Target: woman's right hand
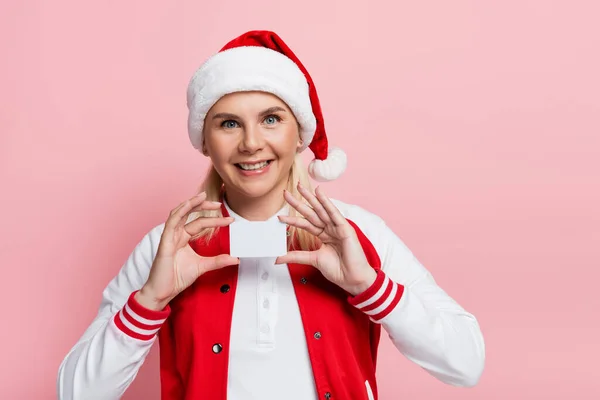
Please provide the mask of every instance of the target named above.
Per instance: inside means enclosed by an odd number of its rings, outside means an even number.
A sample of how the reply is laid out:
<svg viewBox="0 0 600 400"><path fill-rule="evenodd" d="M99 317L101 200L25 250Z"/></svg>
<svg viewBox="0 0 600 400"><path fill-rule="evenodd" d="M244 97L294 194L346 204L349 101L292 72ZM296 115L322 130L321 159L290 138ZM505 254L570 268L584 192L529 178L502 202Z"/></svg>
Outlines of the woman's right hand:
<svg viewBox="0 0 600 400"><path fill-rule="evenodd" d="M226 254L213 257L202 257L195 252L189 244L190 238L206 228L227 226L233 222L233 217L201 217L186 224L189 215L193 212L204 210L218 210L221 205L217 202L206 201L206 193L202 192L181 204L171 211L164 228L156 255L147 281L136 295L136 300L144 307L154 310L163 310L169 302L190 285L200 276L206 272L227 266L239 264L239 259Z"/></svg>

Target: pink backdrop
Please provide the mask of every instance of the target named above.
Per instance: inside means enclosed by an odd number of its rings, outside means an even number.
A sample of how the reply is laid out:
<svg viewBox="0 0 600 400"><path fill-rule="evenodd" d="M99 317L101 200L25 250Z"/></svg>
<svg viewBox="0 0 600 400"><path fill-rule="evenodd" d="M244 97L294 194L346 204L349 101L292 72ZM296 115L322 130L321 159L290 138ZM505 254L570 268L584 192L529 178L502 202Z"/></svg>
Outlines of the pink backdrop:
<svg viewBox="0 0 600 400"><path fill-rule="evenodd" d="M490 1L354 2L306 0L303 4L278 1L225 2L159 1L29 1L0 4L0 162L2 226L0 232L3 314L0 347L0 397L4 399L53 399L58 364L94 317L102 290L144 233L165 218L171 208L196 190L207 161L189 145L186 134L185 88L196 66L230 39L248 29L270 29L279 32L309 68L319 88L330 138L349 153L349 168L343 179L325 186L330 196L362 205L385 218L452 296L479 318L486 339L487 365L479 386L469 390L442 385L403 357L384 339L378 372L382 399L534 399L600 399L599 355L600 199L600 37L598 1L555 2L526 0ZM159 399L156 346L125 399Z"/></svg>

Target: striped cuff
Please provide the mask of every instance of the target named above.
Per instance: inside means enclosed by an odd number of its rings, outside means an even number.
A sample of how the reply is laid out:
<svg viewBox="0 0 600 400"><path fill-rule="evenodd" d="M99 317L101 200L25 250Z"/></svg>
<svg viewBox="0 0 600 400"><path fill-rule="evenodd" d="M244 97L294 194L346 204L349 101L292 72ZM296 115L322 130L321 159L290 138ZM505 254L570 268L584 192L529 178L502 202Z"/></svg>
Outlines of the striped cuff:
<svg viewBox="0 0 600 400"><path fill-rule="evenodd" d="M141 340L148 341L155 337L156 334L170 313L170 307L167 305L164 310L160 311L149 310L138 303L134 297L137 291L134 291L130 296L126 304L114 317L114 321L117 327L123 332L129 336Z"/></svg>
<svg viewBox="0 0 600 400"><path fill-rule="evenodd" d="M381 269L377 269L377 277L374 283L365 291L356 296L348 298L349 303L368 315L373 322L378 322L384 318L396 307L400 300L404 290L404 286L393 282Z"/></svg>

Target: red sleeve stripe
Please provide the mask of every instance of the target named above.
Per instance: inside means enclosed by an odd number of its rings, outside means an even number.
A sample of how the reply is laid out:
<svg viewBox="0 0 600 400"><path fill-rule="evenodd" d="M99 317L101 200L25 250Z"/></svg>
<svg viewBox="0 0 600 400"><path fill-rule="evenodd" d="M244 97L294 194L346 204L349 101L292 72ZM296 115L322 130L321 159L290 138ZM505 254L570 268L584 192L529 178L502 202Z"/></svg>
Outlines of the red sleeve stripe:
<svg viewBox="0 0 600 400"><path fill-rule="evenodd" d="M353 298L349 298L350 303L363 312L368 315L373 322L377 322L386 317L398 304L402 296L404 290L404 286L396 283L392 280L380 270L377 270L378 276L372 286L362 293Z"/></svg>
<svg viewBox="0 0 600 400"><path fill-rule="evenodd" d="M123 332L129 336L137 339L147 341L153 339L156 335L157 330L153 331L149 331L141 330L133 325L126 321L122 315L122 311L121 311L115 315L114 318L115 325ZM146 332L146 334L143 333Z"/></svg>
<svg viewBox="0 0 600 400"><path fill-rule="evenodd" d="M154 337L166 319L170 312L170 308L168 307L161 311L157 311L146 309L137 302L134 297L136 292L133 291L124 307L115 315L114 320L115 324L121 331L130 336L142 340L149 340Z"/></svg>
<svg viewBox="0 0 600 400"><path fill-rule="evenodd" d="M383 293L372 303L361 308L362 311L368 313L379 308L388 298L393 290L394 284L387 276L383 287L384 289Z"/></svg>
<svg viewBox="0 0 600 400"><path fill-rule="evenodd" d="M128 305L124 305L126 306L121 310L122 316L126 320L137 328L145 330L152 330L160 328L165 319L154 321L150 321L142 318L137 315L130 309Z"/></svg>
<svg viewBox="0 0 600 400"><path fill-rule="evenodd" d="M369 312L372 321L377 322L381 320L394 310L400 301L404 290L404 286L399 284L393 283L394 287L393 294L388 297L387 304L383 304L380 308ZM380 311L377 314L376 311Z"/></svg>
<svg viewBox="0 0 600 400"><path fill-rule="evenodd" d="M381 272L379 272L378 277L371 287L364 293L361 295L367 295L369 297L354 306L362 310L363 309L370 306L380 300L384 295L388 289L390 281L389 277ZM360 294L355 300L360 296L362 298ZM389 296L389 290L388 293Z"/></svg>
<svg viewBox="0 0 600 400"><path fill-rule="evenodd" d="M128 308L129 313L133 315L140 322L150 325L164 322L170 313L170 309L168 305L164 310L160 311L151 310L146 308L137 302L135 298L137 291L134 291L130 296L126 304Z"/></svg>

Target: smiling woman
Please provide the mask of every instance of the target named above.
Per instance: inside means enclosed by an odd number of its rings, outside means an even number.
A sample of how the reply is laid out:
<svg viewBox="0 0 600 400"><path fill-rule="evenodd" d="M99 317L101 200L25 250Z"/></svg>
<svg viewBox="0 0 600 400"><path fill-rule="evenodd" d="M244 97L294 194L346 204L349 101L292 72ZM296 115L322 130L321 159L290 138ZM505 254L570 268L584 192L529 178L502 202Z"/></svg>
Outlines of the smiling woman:
<svg viewBox="0 0 600 400"><path fill-rule="evenodd" d="M264 204L273 205L271 209L263 207L253 207L255 214L251 218L266 219L275 213L283 204L282 194L287 185L291 168L297 155L302 147L303 141L300 135L298 123L288 106L281 100L272 94L252 91L228 94L215 103L207 115L208 122L204 127L204 139L202 150L205 155L209 156L215 169L225 184L229 204L234 209L239 209L240 205L235 201L259 201Z"/></svg>
<svg viewBox="0 0 600 400"><path fill-rule="evenodd" d="M311 185L300 155L304 143L300 133L300 126L293 113L283 101L271 93L250 91L246 92L235 92L224 96L216 102L207 115L203 130L204 140L201 153L210 157L212 163L202 187L210 201L220 201L223 194L223 184L226 188L227 204L234 210L245 210L240 212L245 219L252 221L266 220L277 212L283 205L282 195L284 188L297 198L301 198L297 188L298 183L310 188ZM290 233L297 238L300 248L306 249L314 248L319 241L316 237L301 229L291 226ZM221 216L221 212L208 210L192 213L189 220L193 220L199 217ZM215 233L215 228L207 228L193 238L210 237ZM300 215L293 208L288 214L294 216ZM253 201L259 202L257 207L248 207Z"/></svg>
<svg viewBox="0 0 600 400"><path fill-rule="evenodd" d="M162 399L263 400L286 398L292 400L377 400L376 370L378 346L382 330L387 333L399 352L441 381L456 386L476 385L484 368L485 346L477 320L438 286L432 276L380 217L362 208L329 198L319 186L313 190L308 176L320 181L334 180L346 170L346 155L339 149L329 147L315 86L306 69L284 42L274 32L251 31L233 40L196 70L187 91L189 137L192 145L212 161L201 192L172 209L166 221L147 233L105 290L98 315L63 361L58 374L58 399L119 398L135 378L156 338L160 341L161 389ZM229 225L234 221L280 221L288 226L287 252L279 257L232 258ZM309 147L316 156L306 169L300 154ZM268 236L258 242L273 246Z"/></svg>

